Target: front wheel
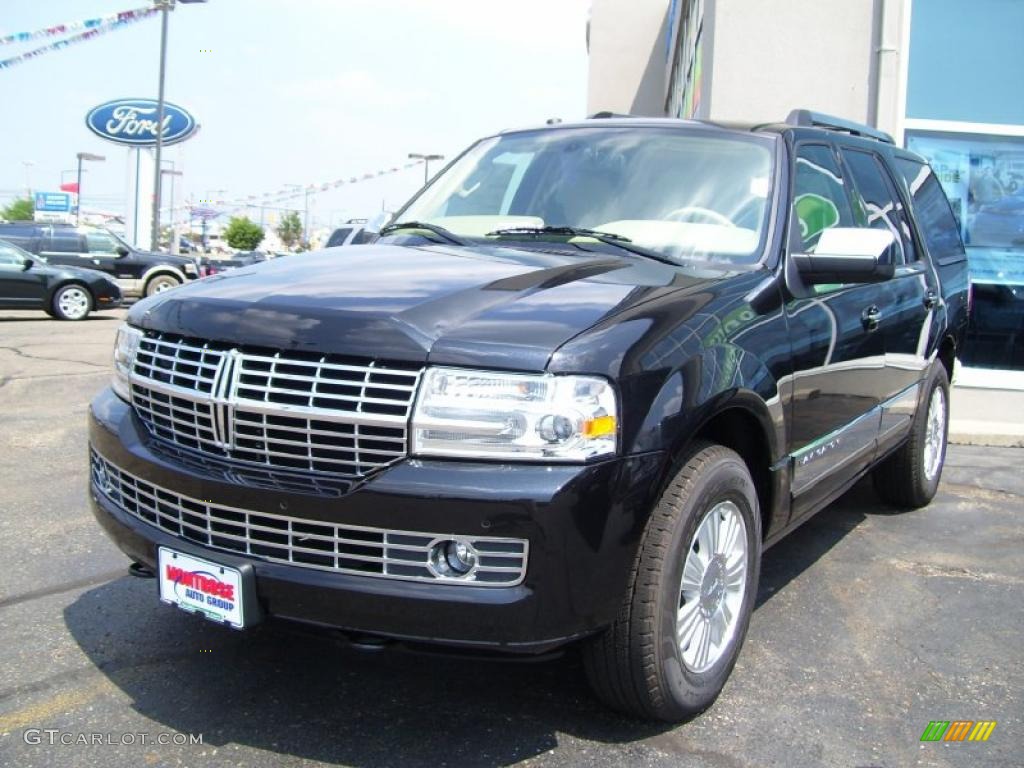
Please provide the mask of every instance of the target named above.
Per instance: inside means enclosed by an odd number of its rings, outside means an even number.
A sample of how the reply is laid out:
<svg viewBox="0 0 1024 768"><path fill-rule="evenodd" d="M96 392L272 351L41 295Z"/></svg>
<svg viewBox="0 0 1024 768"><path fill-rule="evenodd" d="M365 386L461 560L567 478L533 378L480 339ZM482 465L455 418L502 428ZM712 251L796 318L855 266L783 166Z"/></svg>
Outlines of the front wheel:
<svg viewBox="0 0 1024 768"><path fill-rule="evenodd" d="M877 493L882 500L899 508L910 509L920 508L930 503L937 491L945 458L948 438L949 394L949 382L945 367L937 362L925 383L924 394L913 422L908 440L873 471L873 483Z"/></svg>
<svg viewBox="0 0 1024 768"><path fill-rule="evenodd" d="M738 454L720 445L699 444L689 453L659 501L647 525L625 599L614 624L584 647L585 670L596 695L612 708L640 718L674 722L692 718L710 706L719 695L735 663L744 639L756 596L761 552L761 526L757 494L748 469Z"/></svg>
<svg viewBox="0 0 1024 768"><path fill-rule="evenodd" d="M181 284L181 281L172 275L157 275L149 280L146 285L145 294L148 297L171 289Z"/></svg>
<svg viewBox="0 0 1024 768"><path fill-rule="evenodd" d="M61 320L76 321L86 319L92 308L92 299L88 290L79 285L73 284L62 287L54 294L51 304L52 316Z"/></svg>

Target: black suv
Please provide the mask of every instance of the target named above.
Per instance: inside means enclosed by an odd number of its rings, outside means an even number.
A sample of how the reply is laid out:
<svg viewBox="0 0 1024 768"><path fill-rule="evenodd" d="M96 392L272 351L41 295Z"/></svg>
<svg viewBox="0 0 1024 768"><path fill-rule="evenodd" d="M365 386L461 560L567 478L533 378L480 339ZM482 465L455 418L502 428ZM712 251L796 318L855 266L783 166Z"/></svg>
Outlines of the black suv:
<svg viewBox="0 0 1024 768"><path fill-rule="evenodd" d="M926 161L866 127L799 111L785 123L742 128L687 121L609 118L504 133L476 142L400 211L375 245L350 248L344 261L325 253L246 267L137 304L116 339L114 382L91 403L91 495L98 520L139 571L157 575L160 599L237 628L271 616L334 627L355 636L534 655L579 641L594 691L611 706L640 716L675 721L702 711L716 698L738 657L756 596L762 551L871 472L881 499L905 509L926 505L936 492L945 457L950 378L967 319L967 264L951 209Z"/></svg>
<svg viewBox="0 0 1024 768"><path fill-rule="evenodd" d="M80 267L103 272L115 279L126 297L150 296L199 277L197 262L191 258L162 253L137 250L112 233L102 228L55 223L23 222L0 223L0 238L17 245L33 254L43 256L50 265Z"/></svg>

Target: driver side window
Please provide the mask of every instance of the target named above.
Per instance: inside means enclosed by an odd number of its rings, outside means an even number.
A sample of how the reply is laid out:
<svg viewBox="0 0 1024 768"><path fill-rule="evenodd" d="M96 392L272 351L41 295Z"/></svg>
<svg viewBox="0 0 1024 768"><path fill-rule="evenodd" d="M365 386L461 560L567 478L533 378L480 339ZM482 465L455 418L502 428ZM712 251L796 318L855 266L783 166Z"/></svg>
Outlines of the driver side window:
<svg viewBox="0 0 1024 768"><path fill-rule="evenodd" d="M23 267L24 263L22 256L14 250L0 247L0 268L9 269L19 269Z"/></svg>
<svg viewBox="0 0 1024 768"><path fill-rule="evenodd" d="M105 233L93 232L87 232L85 238L86 239L87 251L91 254L99 254L116 255L116 249L117 243L114 238Z"/></svg>
<svg viewBox="0 0 1024 768"><path fill-rule="evenodd" d="M798 145L795 169L793 208L794 220L798 225L802 252L810 252L816 246L822 232L831 227L847 227L856 226L840 167L829 146L813 144Z"/></svg>

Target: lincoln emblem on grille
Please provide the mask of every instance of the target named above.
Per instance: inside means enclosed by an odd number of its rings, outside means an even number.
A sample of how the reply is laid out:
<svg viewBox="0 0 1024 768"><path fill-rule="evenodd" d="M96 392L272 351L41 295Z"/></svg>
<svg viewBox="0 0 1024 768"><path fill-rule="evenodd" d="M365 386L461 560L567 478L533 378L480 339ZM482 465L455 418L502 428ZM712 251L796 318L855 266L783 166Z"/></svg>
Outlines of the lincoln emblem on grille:
<svg viewBox="0 0 1024 768"><path fill-rule="evenodd" d="M234 401L237 396L237 386L240 367L237 362L240 355L238 349L232 349L219 360L214 376L211 397L211 412L213 419L214 440L219 447L229 451L233 446Z"/></svg>

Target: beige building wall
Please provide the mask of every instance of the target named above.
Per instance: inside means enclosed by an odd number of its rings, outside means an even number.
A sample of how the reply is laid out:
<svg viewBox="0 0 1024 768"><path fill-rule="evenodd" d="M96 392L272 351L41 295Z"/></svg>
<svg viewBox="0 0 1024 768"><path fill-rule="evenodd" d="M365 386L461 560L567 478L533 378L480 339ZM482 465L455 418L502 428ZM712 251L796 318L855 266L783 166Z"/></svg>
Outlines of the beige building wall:
<svg viewBox="0 0 1024 768"><path fill-rule="evenodd" d="M589 65L587 115L602 111L649 116L662 116L666 91L666 43L669 0L593 0L588 35Z"/></svg>
<svg viewBox="0 0 1024 768"><path fill-rule="evenodd" d="M810 109L877 126L902 139L911 0L677 0L702 21L701 94L696 117L751 122L783 120L793 108ZM589 34L590 50L589 113L603 110L641 115L665 116L671 86L665 42L670 21L668 0L594 0Z"/></svg>

